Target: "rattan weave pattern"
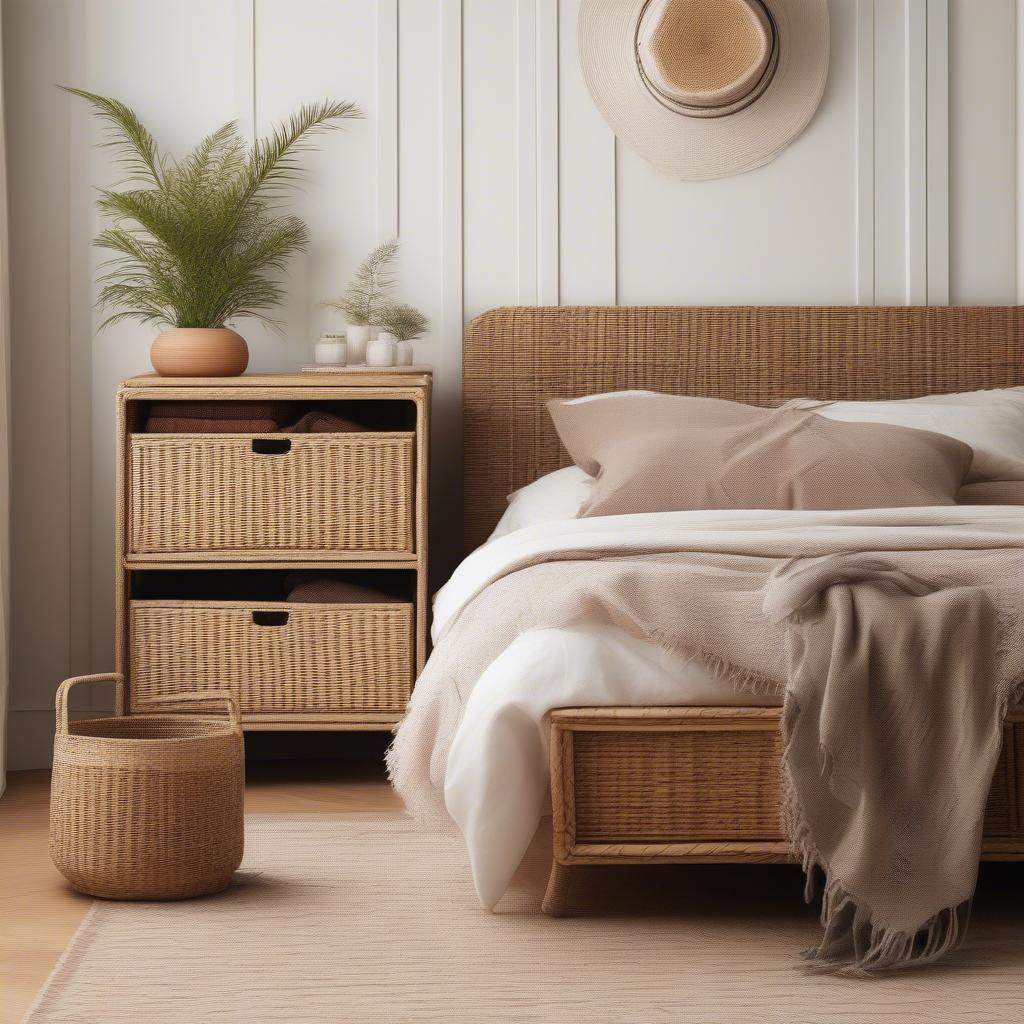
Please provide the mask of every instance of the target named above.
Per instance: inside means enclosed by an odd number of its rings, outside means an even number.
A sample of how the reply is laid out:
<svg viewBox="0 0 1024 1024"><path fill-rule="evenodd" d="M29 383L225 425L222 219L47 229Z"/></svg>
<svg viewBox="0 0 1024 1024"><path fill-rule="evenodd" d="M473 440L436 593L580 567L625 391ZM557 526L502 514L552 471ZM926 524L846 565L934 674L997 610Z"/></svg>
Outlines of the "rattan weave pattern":
<svg viewBox="0 0 1024 1024"><path fill-rule="evenodd" d="M94 896L118 899L177 899L216 892L227 886L243 855L244 750L237 705L230 703L230 721L193 715L124 717L76 722L68 721L67 700L69 689L82 682L118 681L118 676L104 675L66 679L57 692L57 718L51 787L50 856L76 890ZM207 702L227 696L221 691L195 698ZM189 695L178 693L183 708Z"/></svg>
<svg viewBox="0 0 1024 1024"><path fill-rule="evenodd" d="M468 550L482 543L504 510L506 495L568 461L544 407L547 400L621 389L642 388L770 405L795 397L878 400L1024 384L1024 310L1020 307L510 307L487 312L468 325L464 345L463 394L465 541Z"/></svg>
<svg viewBox="0 0 1024 1024"><path fill-rule="evenodd" d="M1024 841L1024 723L1021 719L1022 707L1012 708L1010 719L1004 723L1001 755L994 773L986 808L984 831L986 836Z"/></svg>
<svg viewBox="0 0 1024 1024"><path fill-rule="evenodd" d="M405 603L363 605L173 601L132 601L130 607L131 714L152 712L157 701L184 689L229 689L245 714L328 713L346 711L404 712L413 681L413 606ZM288 620L274 624L259 624L260 611Z"/></svg>
<svg viewBox="0 0 1024 1024"><path fill-rule="evenodd" d="M634 843L784 840L781 822L781 738L778 731L630 731L626 722L622 731L577 731L572 734L573 792L576 842L584 843ZM1018 756L1024 742L1024 722L1005 725L1003 750L995 772L986 809L985 837L1024 840L1024 766Z"/></svg>
<svg viewBox="0 0 1024 1024"><path fill-rule="evenodd" d="M574 734L576 836L578 842L672 841L682 836L691 841L718 840L736 835L746 839L779 839L780 775L764 768L782 756L779 732L578 732Z"/></svg>
<svg viewBox="0 0 1024 1024"><path fill-rule="evenodd" d="M312 551L411 552L413 548L413 433L354 433L341 435L158 435L131 435L129 533L131 554L190 553L209 551ZM255 451L261 441L288 448L273 454Z"/></svg>

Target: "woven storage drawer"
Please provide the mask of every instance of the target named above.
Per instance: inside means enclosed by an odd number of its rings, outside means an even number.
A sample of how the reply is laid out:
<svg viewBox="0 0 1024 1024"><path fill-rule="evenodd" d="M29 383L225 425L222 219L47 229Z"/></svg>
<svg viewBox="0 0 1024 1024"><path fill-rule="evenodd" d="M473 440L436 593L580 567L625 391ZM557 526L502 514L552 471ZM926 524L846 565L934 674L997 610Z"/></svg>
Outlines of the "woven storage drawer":
<svg viewBox="0 0 1024 1024"><path fill-rule="evenodd" d="M228 689L235 695L243 714L250 716L355 711L401 714L405 710L413 678L412 605L405 603L367 605L166 601L135 601L131 602L129 708L132 713L150 712L158 699L184 689Z"/></svg>
<svg viewBox="0 0 1024 1024"><path fill-rule="evenodd" d="M129 555L143 555L251 552L277 553L343 551L411 554L413 547L413 433L351 433L290 435L132 435L130 440Z"/></svg>

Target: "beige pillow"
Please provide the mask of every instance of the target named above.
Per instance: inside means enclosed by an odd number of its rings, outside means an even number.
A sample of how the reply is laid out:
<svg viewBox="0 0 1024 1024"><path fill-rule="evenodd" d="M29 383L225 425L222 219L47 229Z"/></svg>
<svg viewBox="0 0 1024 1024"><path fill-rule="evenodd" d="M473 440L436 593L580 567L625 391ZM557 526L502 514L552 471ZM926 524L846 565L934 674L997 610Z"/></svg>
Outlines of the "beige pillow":
<svg viewBox="0 0 1024 1024"><path fill-rule="evenodd" d="M623 392L595 399L548 403L554 424L574 462L597 477L589 502L579 512L583 516L698 509L841 509L952 505L972 460L972 449L960 441L931 432L882 424L836 422L799 409L764 409L720 400Z"/></svg>
<svg viewBox="0 0 1024 1024"><path fill-rule="evenodd" d="M1024 387L936 395L892 401L821 401L799 399L786 403L785 408L800 408L834 420L882 423L936 432L955 438L969 445L974 450L974 458L967 479L968 485L981 481L1021 479L1024 466Z"/></svg>
<svg viewBox="0 0 1024 1024"><path fill-rule="evenodd" d="M956 497L959 505L1024 505L1024 463L1022 469L1018 479L981 481L964 485Z"/></svg>

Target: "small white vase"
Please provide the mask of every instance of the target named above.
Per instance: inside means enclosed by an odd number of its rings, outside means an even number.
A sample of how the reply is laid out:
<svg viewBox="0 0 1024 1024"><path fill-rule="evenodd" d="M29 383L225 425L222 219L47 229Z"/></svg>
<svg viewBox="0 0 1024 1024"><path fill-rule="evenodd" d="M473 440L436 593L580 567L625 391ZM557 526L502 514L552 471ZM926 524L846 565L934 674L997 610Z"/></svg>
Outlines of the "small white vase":
<svg viewBox="0 0 1024 1024"><path fill-rule="evenodd" d="M394 336L386 332L380 332L377 338L369 342L366 352L366 361L369 366L385 367L395 365L397 344Z"/></svg>
<svg viewBox="0 0 1024 1024"><path fill-rule="evenodd" d="M347 328L348 363L352 365L359 365L366 362L367 345L371 336L371 325L364 325L349 324Z"/></svg>
<svg viewBox="0 0 1024 1024"><path fill-rule="evenodd" d="M411 342L407 340L399 340L396 344L396 350L395 365L400 366L409 366L413 364L413 347Z"/></svg>
<svg viewBox="0 0 1024 1024"><path fill-rule="evenodd" d="M314 347L314 360L317 365L332 366L346 366L348 346L345 339L337 335L329 335L320 337Z"/></svg>

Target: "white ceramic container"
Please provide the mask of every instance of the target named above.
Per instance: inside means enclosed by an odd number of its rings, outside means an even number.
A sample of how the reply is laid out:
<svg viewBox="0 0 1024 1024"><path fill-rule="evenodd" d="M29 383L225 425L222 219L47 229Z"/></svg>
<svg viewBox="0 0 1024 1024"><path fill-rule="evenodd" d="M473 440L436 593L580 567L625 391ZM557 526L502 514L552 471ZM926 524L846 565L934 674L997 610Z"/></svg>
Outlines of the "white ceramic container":
<svg viewBox="0 0 1024 1024"><path fill-rule="evenodd" d="M339 335L323 335L316 343L314 347L314 360L317 365L328 366L346 366L348 348L346 339Z"/></svg>
<svg viewBox="0 0 1024 1024"><path fill-rule="evenodd" d="M399 340L396 344L396 352L395 365L402 366L413 365L413 347L412 342L405 340Z"/></svg>
<svg viewBox="0 0 1024 1024"><path fill-rule="evenodd" d="M369 342L366 352L366 359L367 365L381 367L394 366L396 362L396 356L397 342L393 335L387 332L380 332L378 337Z"/></svg>
<svg viewBox="0 0 1024 1024"><path fill-rule="evenodd" d="M349 324L347 328L347 343L348 347L347 360L350 365L359 365L366 362L367 345L371 337L372 328L368 325Z"/></svg>

